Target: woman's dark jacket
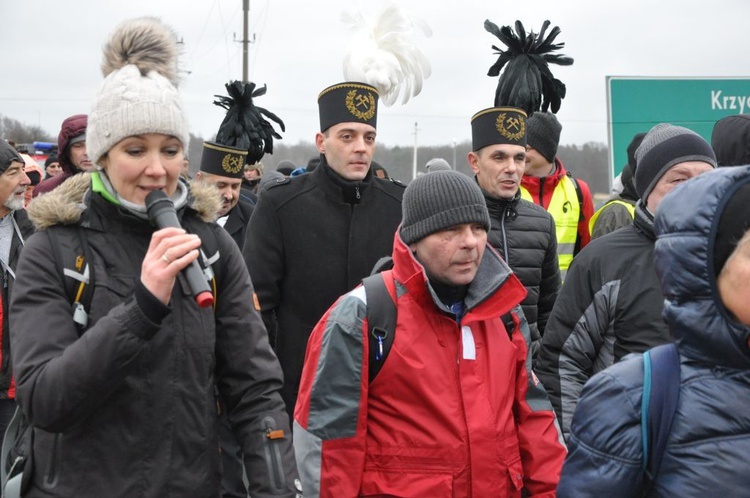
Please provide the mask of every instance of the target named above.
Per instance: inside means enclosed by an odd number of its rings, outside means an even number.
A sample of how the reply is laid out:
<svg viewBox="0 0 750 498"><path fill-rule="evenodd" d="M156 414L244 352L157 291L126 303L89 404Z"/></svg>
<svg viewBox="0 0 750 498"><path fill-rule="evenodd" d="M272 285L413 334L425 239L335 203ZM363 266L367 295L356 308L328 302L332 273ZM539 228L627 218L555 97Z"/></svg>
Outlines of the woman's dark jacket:
<svg viewBox="0 0 750 498"><path fill-rule="evenodd" d="M34 427L34 476L26 498L46 496L106 497L218 497L220 473L217 431L217 387L243 451L253 497L276 496L273 485L281 478L279 496L291 496L296 474L288 422L278 391L282 382L280 367L269 345L260 315L252 308L252 287L238 248L226 232L213 223L217 198L214 190L193 190L195 202L178 212L184 229L201 235L205 248L218 248L220 259L211 265L216 274L216 308L199 308L177 279L168 308L163 305L140 284L141 265L154 229L145 221L89 190L89 174L76 175L52 192L32 201L28 212L40 231L28 240L19 264L11 317L13 357L17 382L17 399ZM57 264L49 232L58 229L58 240L78 240L63 234L80 228L89 247L95 275L87 330L80 332L73 320L62 269ZM281 439L266 438L267 429L284 431ZM278 453L276 462L265 457ZM153 321L156 310L161 320Z"/></svg>

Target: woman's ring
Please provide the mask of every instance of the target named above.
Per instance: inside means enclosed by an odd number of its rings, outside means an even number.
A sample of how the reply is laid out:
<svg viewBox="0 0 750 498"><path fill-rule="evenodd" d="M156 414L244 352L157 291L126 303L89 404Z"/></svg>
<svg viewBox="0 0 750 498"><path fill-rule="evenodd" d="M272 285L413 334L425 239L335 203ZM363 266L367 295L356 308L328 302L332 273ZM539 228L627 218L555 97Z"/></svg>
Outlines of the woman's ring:
<svg viewBox="0 0 750 498"><path fill-rule="evenodd" d="M172 263L171 262L171 261L168 257L166 253L166 252L162 255L161 259L162 259L168 264Z"/></svg>

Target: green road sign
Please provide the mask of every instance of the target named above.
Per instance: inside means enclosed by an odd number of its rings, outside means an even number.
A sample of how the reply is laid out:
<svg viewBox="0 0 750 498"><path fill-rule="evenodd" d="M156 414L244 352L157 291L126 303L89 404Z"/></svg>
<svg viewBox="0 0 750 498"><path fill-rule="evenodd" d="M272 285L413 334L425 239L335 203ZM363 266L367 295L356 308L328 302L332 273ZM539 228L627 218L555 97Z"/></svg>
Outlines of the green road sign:
<svg viewBox="0 0 750 498"><path fill-rule="evenodd" d="M620 173L627 161L626 149L635 134L649 131L654 125L665 122L690 128L710 142L712 129L716 121L728 115L750 113L750 79L736 78L663 78L607 76L608 122L610 161L610 169L613 178Z"/></svg>

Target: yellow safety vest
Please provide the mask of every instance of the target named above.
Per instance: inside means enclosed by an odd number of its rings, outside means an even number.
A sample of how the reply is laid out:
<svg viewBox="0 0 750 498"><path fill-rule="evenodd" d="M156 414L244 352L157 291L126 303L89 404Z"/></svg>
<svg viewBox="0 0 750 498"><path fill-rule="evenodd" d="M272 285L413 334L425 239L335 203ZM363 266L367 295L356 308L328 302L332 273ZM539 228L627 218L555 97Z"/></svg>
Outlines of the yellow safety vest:
<svg viewBox="0 0 750 498"><path fill-rule="evenodd" d="M612 204L620 204L625 207L628 211L632 218L634 218L635 206L632 204L622 200L618 199L613 199L606 203L593 214L589 222L589 233L592 233L596 222L598 218L601 214L604 208Z"/></svg>
<svg viewBox="0 0 750 498"><path fill-rule="evenodd" d="M561 275L561 280L564 281L568 268L572 262L578 234L578 225L581 213L581 209L577 191L572 179L566 176L556 186L547 210L552 215L556 226L557 248L558 261ZM521 187L521 198L534 202L527 188Z"/></svg>

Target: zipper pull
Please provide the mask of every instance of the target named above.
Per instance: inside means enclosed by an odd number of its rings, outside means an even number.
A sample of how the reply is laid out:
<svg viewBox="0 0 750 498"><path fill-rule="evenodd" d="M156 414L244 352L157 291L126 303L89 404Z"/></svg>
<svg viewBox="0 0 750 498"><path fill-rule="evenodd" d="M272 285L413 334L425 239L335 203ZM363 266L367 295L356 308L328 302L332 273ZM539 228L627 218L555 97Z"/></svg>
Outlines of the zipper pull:
<svg viewBox="0 0 750 498"><path fill-rule="evenodd" d="M360 188L359 190L359 185L356 185L355 188L356 199L359 200L361 199Z"/></svg>

